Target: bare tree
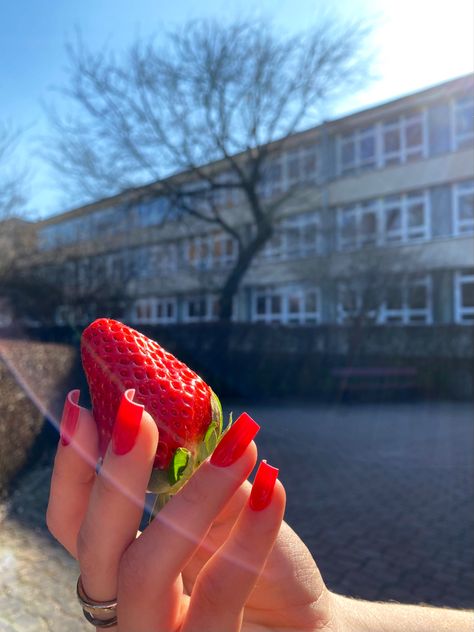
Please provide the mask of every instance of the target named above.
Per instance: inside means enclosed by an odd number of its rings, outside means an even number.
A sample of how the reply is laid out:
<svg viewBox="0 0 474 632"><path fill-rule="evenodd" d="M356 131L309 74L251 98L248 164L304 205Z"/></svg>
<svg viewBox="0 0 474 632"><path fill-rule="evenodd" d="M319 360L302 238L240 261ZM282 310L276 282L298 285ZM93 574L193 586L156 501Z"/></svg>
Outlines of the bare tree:
<svg viewBox="0 0 474 632"><path fill-rule="evenodd" d="M220 319L230 320L233 297L255 256L272 234L275 218L291 191L269 199L261 193L273 159L283 151L291 134L322 120L329 102L362 86L368 78L370 57L366 46L370 25L360 22L346 22L325 16L310 29L295 36L281 35L269 23L241 21L227 25L211 21L192 22L169 34L164 45L137 41L122 58L104 49L96 53L88 51L79 37L74 45L68 46L70 63L67 86L62 91L71 101L70 115L63 117L49 106L52 137L48 142L50 162L64 178L71 189L94 198L155 181L157 193L167 195L183 217L193 218L222 230L236 242L238 254L220 289ZM216 199L229 192L238 195L246 209L244 216L227 211Z"/></svg>

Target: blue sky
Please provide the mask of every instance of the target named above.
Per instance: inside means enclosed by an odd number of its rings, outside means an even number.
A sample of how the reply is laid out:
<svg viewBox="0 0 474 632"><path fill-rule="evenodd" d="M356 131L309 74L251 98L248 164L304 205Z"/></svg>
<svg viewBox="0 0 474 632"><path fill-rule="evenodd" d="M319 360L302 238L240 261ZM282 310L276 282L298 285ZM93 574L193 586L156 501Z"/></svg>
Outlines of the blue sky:
<svg viewBox="0 0 474 632"><path fill-rule="evenodd" d="M349 97L330 113L331 117L399 96L474 70L473 30L474 18L473 0L453 0L436 3L422 0L326 0L261 0L257 3L253 0L132 0L15 0L0 0L0 121L8 120L17 125L29 127L29 132L20 149L18 160L27 163L34 175L31 180L30 207L35 214L42 216L63 210L64 194L55 184L54 176L37 154L38 137L46 130L41 101L53 98L52 88L63 83L66 60L65 42L72 37L75 27L79 27L87 44L95 48L107 42L116 49L124 48L138 35L158 34L167 28L191 18L211 16L224 19L245 15L252 16L258 3L258 13L272 17L276 24L293 31L305 28L316 14L317 8L326 4L342 15L377 17L378 25L372 42L379 51L376 67L377 81L360 95Z"/></svg>

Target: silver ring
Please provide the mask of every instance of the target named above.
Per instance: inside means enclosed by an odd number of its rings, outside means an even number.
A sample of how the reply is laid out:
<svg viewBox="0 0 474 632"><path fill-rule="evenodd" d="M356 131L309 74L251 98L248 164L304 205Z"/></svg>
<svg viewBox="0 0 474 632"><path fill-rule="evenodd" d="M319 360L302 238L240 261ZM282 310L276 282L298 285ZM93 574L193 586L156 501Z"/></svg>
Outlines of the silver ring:
<svg viewBox="0 0 474 632"><path fill-rule="evenodd" d="M78 600L83 610L84 617L93 625L99 628L108 628L117 624L117 613L116 615L117 604L116 600L105 601L101 602L90 599L85 592L80 574L77 581L76 591Z"/></svg>

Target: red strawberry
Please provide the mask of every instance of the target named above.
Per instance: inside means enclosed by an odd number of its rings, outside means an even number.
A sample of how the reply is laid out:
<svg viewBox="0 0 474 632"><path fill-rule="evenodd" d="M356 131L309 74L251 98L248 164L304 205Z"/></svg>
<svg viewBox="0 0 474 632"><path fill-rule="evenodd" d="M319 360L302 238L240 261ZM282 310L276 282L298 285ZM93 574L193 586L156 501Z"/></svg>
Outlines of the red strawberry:
<svg viewBox="0 0 474 632"><path fill-rule="evenodd" d="M155 460L155 468L150 487L151 491L173 492L175 487L190 475L195 467L212 452L222 431L222 412L219 401L211 389L197 374L151 339L115 320L103 318L95 321L83 331L81 343L81 356L91 395L94 418L99 429L100 455L104 455L111 437L114 422L122 394L127 389L135 389L134 401L144 405L145 409L153 418L159 430L159 443Z"/></svg>

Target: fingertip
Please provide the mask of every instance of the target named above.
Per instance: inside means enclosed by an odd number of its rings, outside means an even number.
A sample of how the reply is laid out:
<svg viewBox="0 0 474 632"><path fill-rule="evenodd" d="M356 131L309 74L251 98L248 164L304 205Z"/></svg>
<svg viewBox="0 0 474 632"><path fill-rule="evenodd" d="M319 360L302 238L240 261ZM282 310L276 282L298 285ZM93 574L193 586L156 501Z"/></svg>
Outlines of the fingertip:
<svg viewBox="0 0 474 632"><path fill-rule="evenodd" d="M140 429L140 438L144 443L146 447L146 452L154 459L158 445L159 433L156 423L150 414L145 409L142 419Z"/></svg>

